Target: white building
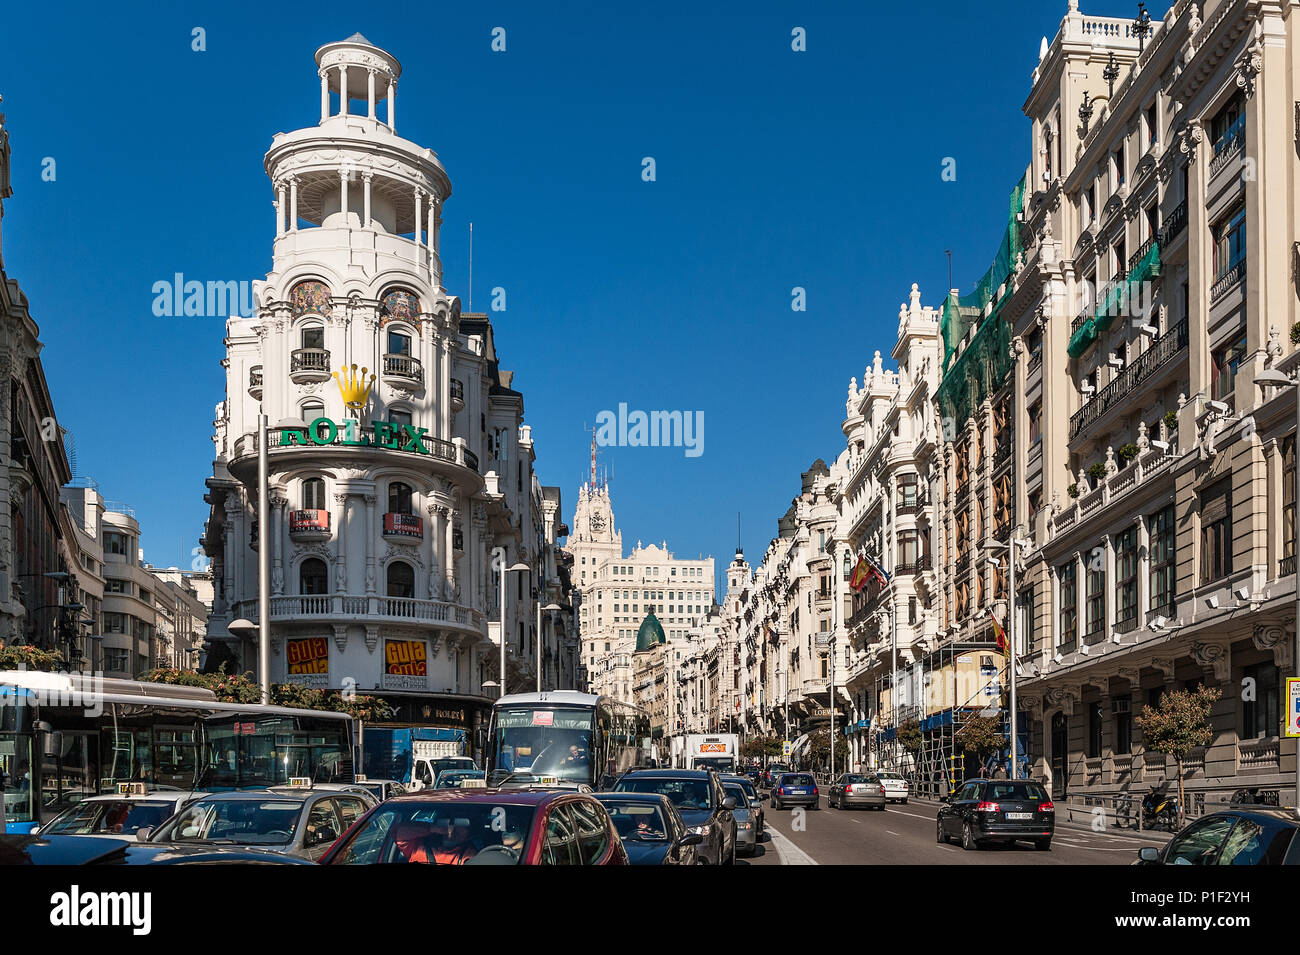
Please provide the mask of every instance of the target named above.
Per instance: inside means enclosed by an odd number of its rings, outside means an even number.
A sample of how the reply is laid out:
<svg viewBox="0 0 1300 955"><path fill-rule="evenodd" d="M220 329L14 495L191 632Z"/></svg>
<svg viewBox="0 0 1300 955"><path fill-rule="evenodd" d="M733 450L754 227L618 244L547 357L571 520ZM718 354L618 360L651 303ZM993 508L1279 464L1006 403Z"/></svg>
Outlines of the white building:
<svg viewBox="0 0 1300 955"><path fill-rule="evenodd" d="M544 490L533 474L533 440L511 372L502 369L489 317L461 312L460 301L443 289L439 245L440 209L451 193L450 179L433 151L396 134L394 101L401 68L396 59L358 35L319 49L320 124L275 136L264 163L274 188L276 220L272 270L255 288L256 315L227 322L227 399L217 406L206 540L215 583L206 667L257 668L257 425L259 412L270 421L271 679L380 695L398 706L400 721L473 727L499 689L498 647L503 639L509 652L508 689L532 688L537 647L535 594L558 593L557 562L547 556L559 532L553 512L547 524ZM555 662L567 626L547 627L551 643L542 659ZM498 569L524 562L531 571L506 573L503 622Z"/></svg>

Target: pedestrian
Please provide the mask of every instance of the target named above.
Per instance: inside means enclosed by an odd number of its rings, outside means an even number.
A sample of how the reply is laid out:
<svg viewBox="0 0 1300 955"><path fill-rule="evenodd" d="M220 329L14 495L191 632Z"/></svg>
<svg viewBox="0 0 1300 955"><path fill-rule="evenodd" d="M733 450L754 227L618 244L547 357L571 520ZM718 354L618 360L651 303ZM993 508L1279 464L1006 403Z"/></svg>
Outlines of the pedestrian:
<svg viewBox="0 0 1300 955"><path fill-rule="evenodd" d="M1008 778L1007 772L1000 762L997 765L992 778L999 780L1004 780Z"/></svg>

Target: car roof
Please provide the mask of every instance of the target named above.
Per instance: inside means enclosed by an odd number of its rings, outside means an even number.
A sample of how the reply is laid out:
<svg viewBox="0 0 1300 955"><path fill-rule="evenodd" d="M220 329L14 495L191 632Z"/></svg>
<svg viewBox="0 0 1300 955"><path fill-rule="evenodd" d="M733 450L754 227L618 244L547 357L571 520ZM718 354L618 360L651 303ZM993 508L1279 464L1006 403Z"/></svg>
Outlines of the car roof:
<svg viewBox="0 0 1300 955"><path fill-rule="evenodd" d="M117 855L124 855L128 846L138 843L134 836L126 837L114 835L31 835L0 835L0 865L31 864L60 865L77 865L86 864Z"/></svg>
<svg viewBox="0 0 1300 955"><path fill-rule="evenodd" d="M633 770L624 774L620 779L637 778L684 779L709 779L713 774L707 770L663 769L648 769L644 770Z"/></svg>
<svg viewBox="0 0 1300 955"><path fill-rule="evenodd" d="M158 792L151 792L143 794L102 794L83 798L73 805L98 802L143 801L170 801L201 796L205 794L184 790L169 790Z"/></svg>
<svg viewBox="0 0 1300 955"><path fill-rule="evenodd" d="M639 803L647 803L659 805L667 804L671 806L671 802L666 795L659 793L611 792L594 793L595 798L602 802Z"/></svg>
<svg viewBox="0 0 1300 955"><path fill-rule="evenodd" d="M314 794L327 795L336 795L337 791L329 790L283 787L271 787L266 789L207 793L202 797L202 801L207 802L227 800L232 801L245 801L264 800L269 796L281 800L298 799L304 802Z"/></svg>
<svg viewBox="0 0 1300 955"><path fill-rule="evenodd" d="M1214 816L1221 816L1232 815L1250 818L1265 819L1275 823L1285 823L1293 827L1300 827L1300 820L1295 815L1293 810L1270 807L1244 805L1242 806L1230 806L1212 813L1207 813L1200 819L1205 819Z"/></svg>
<svg viewBox="0 0 1300 955"><path fill-rule="evenodd" d="M418 802L429 803L482 803L541 806L562 796L582 795L569 790L563 790L522 787L512 788L484 788L445 790L422 790L395 795L385 804Z"/></svg>

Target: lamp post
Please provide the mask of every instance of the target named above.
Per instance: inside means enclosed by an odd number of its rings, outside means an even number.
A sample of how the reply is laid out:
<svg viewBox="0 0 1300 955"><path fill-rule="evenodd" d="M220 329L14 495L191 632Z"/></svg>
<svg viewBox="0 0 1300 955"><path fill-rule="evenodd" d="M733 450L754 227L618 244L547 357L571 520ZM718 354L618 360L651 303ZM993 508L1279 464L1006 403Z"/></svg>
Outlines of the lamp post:
<svg viewBox="0 0 1300 955"><path fill-rule="evenodd" d="M1030 542L1017 539L1017 528L1013 528L1006 544L993 541L986 542L985 549L1004 550L1008 553L1008 640L1010 653L1009 674L1009 691L1010 779L1019 779L1018 749L1017 674L1018 658L1017 638L1016 571L1016 547L1028 546ZM997 558L989 557L990 561L997 565Z"/></svg>
<svg viewBox="0 0 1300 955"><path fill-rule="evenodd" d="M1266 387L1295 387L1300 384L1300 380L1294 380L1277 369L1267 369L1255 375L1254 383ZM1295 644L1293 648L1293 666L1300 675L1300 586L1296 587L1296 625ZM1297 739L1297 754L1296 813L1300 817L1300 739ZM1300 552L1300 524L1293 511L1293 524L1291 531L1294 541L1293 552ZM1296 450L1300 454L1300 392L1296 393ZM1296 469L1297 492L1295 505L1300 508L1300 465Z"/></svg>
<svg viewBox="0 0 1300 955"><path fill-rule="evenodd" d="M263 413L258 415L258 596L259 618L258 664L261 699L262 704L270 704L270 609L269 605L270 575L269 535L270 523L269 478L269 437L268 416Z"/></svg>
<svg viewBox="0 0 1300 955"><path fill-rule="evenodd" d="M539 599L537 609L537 647L536 651L537 671L537 692L541 693L543 688L542 671L542 611L555 612L561 609L559 605L553 602L543 607Z"/></svg>
<svg viewBox="0 0 1300 955"><path fill-rule="evenodd" d="M506 645L507 637L506 614L506 573L515 571L528 572L532 569L525 563L519 562L507 568L505 559L506 553L504 548L495 548L499 555L497 562L499 578L500 602L499 643L499 665L500 691L498 698L506 694Z"/></svg>

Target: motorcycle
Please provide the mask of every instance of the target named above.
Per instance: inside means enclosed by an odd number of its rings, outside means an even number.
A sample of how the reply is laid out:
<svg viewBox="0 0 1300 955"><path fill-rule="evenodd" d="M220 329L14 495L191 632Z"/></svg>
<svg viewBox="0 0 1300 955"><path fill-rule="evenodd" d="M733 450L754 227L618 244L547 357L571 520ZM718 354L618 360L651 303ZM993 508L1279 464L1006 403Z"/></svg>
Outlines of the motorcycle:
<svg viewBox="0 0 1300 955"><path fill-rule="evenodd" d="M1153 787L1144 797L1142 805L1143 827L1149 829L1165 828L1172 833L1178 829L1179 810L1178 800L1176 795L1161 791Z"/></svg>

